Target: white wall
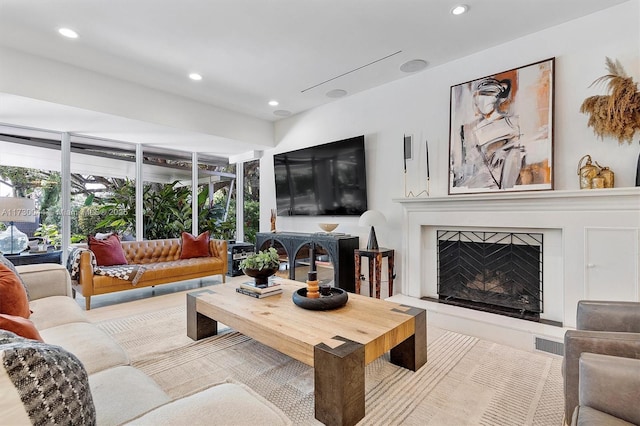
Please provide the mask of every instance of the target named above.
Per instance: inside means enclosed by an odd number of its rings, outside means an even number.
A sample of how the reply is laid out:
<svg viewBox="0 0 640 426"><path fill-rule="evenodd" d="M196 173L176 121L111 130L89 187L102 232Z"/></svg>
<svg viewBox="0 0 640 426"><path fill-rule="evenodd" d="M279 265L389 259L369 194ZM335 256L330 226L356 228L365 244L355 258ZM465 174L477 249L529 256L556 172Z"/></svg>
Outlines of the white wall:
<svg viewBox="0 0 640 426"><path fill-rule="evenodd" d="M605 74L605 56L620 60L628 73L640 82L640 0L632 0L623 4L495 47L464 58L343 99L276 123L276 148L266 152L261 161L261 230L269 230L269 211L276 206L273 178L273 168L272 155L276 153L364 134L367 159L367 181L369 192L369 208L383 211L388 221L387 229L376 229L380 245L396 249L396 265L403 265L402 207L391 199L403 197L403 134L413 134L417 142L419 160L408 161L407 190L418 192L426 188L423 142L428 138L432 196L446 196L448 191L449 94L451 86L487 75L555 57L554 184L555 189L578 189L577 162L587 152L602 165L610 166L615 173L616 187L629 187L635 184L636 163L640 149L637 134L633 144L620 146L614 139L599 140L587 125L587 116L578 111L585 97L605 93L605 87L588 87L597 78ZM316 232L318 222L339 222L337 231L359 235L361 247L367 244L367 230L357 227L357 217L339 217L335 218L277 217L277 230ZM402 271L398 270L398 279L402 281Z"/></svg>

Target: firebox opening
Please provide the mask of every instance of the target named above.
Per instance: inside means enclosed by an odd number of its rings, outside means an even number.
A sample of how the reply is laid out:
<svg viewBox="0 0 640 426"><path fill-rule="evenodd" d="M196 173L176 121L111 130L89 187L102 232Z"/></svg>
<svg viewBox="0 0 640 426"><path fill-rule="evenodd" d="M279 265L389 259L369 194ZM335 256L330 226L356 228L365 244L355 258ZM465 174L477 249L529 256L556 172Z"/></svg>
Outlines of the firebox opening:
<svg viewBox="0 0 640 426"><path fill-rule="evenodd" d="M483 232L438 230L438 297L441 302L505 315L535 321L540 321L540 314L543 310L542 286L543 266L543 235L534 233Z"/></svg>

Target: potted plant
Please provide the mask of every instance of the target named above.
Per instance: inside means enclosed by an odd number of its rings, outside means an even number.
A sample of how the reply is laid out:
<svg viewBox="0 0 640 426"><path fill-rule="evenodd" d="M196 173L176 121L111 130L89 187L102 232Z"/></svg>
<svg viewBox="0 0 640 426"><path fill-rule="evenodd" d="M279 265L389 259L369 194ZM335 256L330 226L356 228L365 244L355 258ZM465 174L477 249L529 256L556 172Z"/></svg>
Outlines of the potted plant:
<svg viewBox="0 0 640 426"><path fill-rule="evenodd" d="M41 224L34 233L34 236L42 238L44 244L53 246L54 249L59 249L61 245L61 236L59 232L57 224Z"/></svg>
<svg viewBox="0 0 640 426"><path fill-rule="evenodd" d="M278 270L280 263L279 256L276 249L272 247L265 250L259 251L256 253L250 255L241 261L239 266L246 275L255 278L256 285L266 285L268 282L268 278Z"/></svg>

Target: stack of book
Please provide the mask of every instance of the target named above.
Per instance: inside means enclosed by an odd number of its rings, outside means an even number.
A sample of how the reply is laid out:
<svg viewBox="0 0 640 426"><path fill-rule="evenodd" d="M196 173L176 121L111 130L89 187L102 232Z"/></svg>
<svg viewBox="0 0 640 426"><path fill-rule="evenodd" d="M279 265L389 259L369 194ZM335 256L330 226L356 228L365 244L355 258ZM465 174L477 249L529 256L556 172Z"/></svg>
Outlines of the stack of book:
<svg viewBox="0 0 640 426"><path fill-rule="evenodd" d="M275 295L283 293L282 287L279 282L270 280L267 285L256 285L254 281L249 281L241 283L239 287L235 288L237 292L253 297L258 298L262 298Z"/></svg>

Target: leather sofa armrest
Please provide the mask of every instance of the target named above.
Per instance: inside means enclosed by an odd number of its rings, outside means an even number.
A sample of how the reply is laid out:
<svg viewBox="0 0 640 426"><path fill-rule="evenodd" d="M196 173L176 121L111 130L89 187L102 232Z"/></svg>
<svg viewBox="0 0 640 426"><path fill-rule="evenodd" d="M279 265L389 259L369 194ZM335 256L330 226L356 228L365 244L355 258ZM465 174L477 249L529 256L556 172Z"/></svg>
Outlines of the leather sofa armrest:
<svg viewBox="0 0 640 426"><path fill-rule="evenodd" d="M571 419L573 411L578 404L579 363L580 355L584 352L594 353L632 358L640 357L640 333L624 333L592 331L570 330L565 333L564 344L565 350L563 366L565 401L565 419Z"/></svg>
<svg viewBox="0 0 640 426"><path fill-rule="evenodd" d="M591 301L583 300L578 302L577 313L577 329L582 330L628 332L640 333L640 302L606 301Z"/></svg>
<svg viewBox="0 0 640 426"><path fill-rule="evenodd" d="M91 253L88 251L83 251L80 255L79 272L78 283L83 287L82 293L84 296L92 294L92 291L85 293L86 290L92 290L93 282L93 275L94 277L93 267L91 263Z"/></svg>
<svg viewBox="0 0 640 426"><path fill-rule="evenodd" d="M224 276L228 271L228 258L227 260L228 253L228 249L227 240L215 239L211 239L209 244L210 248L210 252L212 256L222 259L224 264L224 270L222 274Z"/></svg>
<svg viewBox="0 0 640 426"><path fill-rule="evenodd" d="M66 268L59 264L49 263L26 265L15 266L25 284L29 293L30 300L35 300L51 296L67 296L72 297L71 280L68 272Z"/></svg>
<svg viewBox="0 0 640 426"><path fill-rule="evenodd" d="M589 353L582 353L579 362L579 400L580 406L587 406L626 421L636 424L640 424L640 379L640 359L636 359Z"/></svg>

